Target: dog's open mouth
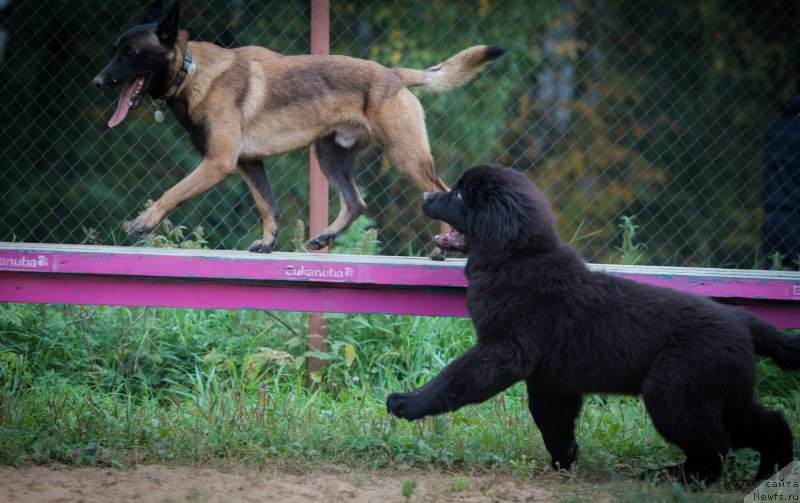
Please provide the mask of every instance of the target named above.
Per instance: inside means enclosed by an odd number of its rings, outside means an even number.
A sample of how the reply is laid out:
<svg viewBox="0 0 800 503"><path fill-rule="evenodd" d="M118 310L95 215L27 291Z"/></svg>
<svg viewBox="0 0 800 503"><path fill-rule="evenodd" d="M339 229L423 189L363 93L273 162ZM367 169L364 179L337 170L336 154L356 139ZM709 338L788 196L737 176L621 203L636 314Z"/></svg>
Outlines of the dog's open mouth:
<svg viewBox="0 0 800 503"><path fill-rule="evenodd" d="M463 234L455 229L446 234L439 234L435 235L434 240L437 246L443 250L454 251L465 253L468 251L468 246Z"/></svg>
<svg viewBox="0 0 800 503"><path fill-rule="evenodd" d="M108 127L113 128L122 122L125 118L130 110L137 108L141 103L146 88L150 78L150 73L138 75L125 84L114 114L108 122Z"/></svg>

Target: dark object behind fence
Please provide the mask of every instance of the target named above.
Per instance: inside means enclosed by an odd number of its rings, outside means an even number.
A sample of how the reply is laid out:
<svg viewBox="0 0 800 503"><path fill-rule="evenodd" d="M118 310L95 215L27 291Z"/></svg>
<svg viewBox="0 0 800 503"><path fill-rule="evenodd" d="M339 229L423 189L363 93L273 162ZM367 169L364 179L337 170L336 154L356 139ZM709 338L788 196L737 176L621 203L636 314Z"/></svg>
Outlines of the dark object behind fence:
<svg viewBox="0 0 800 503"><path fill-rule="evenodd" d="M761 228L763 239L762 247L766 266L771 265L771 254L780 253L783 267L797 267L797 262L800 258L800 96L795 96L786 103L769 125L766 133L764 163L764 177L763 198L764 218Z"/></svg>

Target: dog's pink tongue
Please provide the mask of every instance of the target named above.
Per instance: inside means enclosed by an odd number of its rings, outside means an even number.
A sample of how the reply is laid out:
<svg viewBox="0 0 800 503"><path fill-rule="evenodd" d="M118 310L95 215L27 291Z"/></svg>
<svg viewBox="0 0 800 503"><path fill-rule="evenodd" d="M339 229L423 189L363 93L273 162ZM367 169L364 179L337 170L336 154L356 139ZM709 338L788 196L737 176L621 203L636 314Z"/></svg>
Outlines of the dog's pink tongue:
<svg viewBox="0 0 800 503"><path fill-rule="evenodd" d="M126 84L118 102L116 110L114 114L108 122L108 127L111 128L115 127L123 121L127 115L132 100L136 93L138 81L141 79L137 77Z"/></svg>

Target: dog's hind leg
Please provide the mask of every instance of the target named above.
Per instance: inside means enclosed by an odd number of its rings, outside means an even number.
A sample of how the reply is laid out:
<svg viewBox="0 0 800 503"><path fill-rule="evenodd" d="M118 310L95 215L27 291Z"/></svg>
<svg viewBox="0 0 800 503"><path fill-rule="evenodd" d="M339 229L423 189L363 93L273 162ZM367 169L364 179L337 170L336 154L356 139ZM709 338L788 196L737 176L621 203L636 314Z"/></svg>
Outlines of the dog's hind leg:
<svg viewBox="0 0 800 503"><path fill-rule="evenodd" d="M414 95L407 89L402 89L394 96L384 101L371 119L375 132L390 161L401 175L422 192L449 192L449 187L437 175L427 136L422 106ZM430 257L438 261L444 258L444 253L437 248ZM442 223L442 233L447 233L451 230L447 224Z"/></svg>
<svg viewBox="0 0 800 503"><path fill-rule="evenodd" d="M317 250L329 245L357 219L364 212L366 205L359 193L354 174L356 153L358 145L347 148L335 143L336 134L333 133L315 141L315 146L321 169L329 182L333 184L339 194L340 208L338 215L326 229L306 242L306 246L311 249Z"/></svg>
<svg viewBox="0 0 800 503"><path fill-rule="evenodd" d="M663 366L654 365L649 378L643 383L642 396L655 428L665 440L681 448L687 456L682 466L663 468L672 476L687 484L701 483L710 484L716 481L722 473L722 459L731 447L730 436L723 423L722 412L722 399L719 394L715 395L696 387L698 383L689 376L674 376L676 369L684 367L672 361L670 366L671 372ZM675 377L672 381L669 376Z"/></svg>
<svg viewBox="0 0 800 503"><path fill-rule="evenodd" d="M394 96L384 101L379 107L379 111L371 121L378 138L390 160L400 174L409 180L415 187L424 192L442 191L446 193L450 189L437 175L427 136L422 106L414 95L406 89L402 89Z"/></svg>
<svg viewBox="0 0 800 503"><path fill-rule="evenodd" d="M249 251L260 253L270 253L273 249L278 232L278 222L280 215L269 181L261 161L239 161L237 167L249 188L262 219L263 229L262 238L255 241L249 246Z"/></svg>
<svg viewBox="0 0 800 503"><path fill-rule="evenodd" d="M528 382L529 409L534 421L541 432L546 447L552 458L552 468L567 470L576 461L578 448L574 434L575 422L581 410L583 399L582 395L556 397L543 395L533 390L531 384Z"/></svg>
<svg viewBox="0 0 800 503"><path fill-rule="evenodd" d="M726 426L731 435L732 447L737 448L747 447L759 451L761 459L756 476L756 480L762 480L768 478L791 462L793 458L793 441L791 429L781 413L769 410L759 403L753 401L745 405L727 405L724 420Z"/></svg>

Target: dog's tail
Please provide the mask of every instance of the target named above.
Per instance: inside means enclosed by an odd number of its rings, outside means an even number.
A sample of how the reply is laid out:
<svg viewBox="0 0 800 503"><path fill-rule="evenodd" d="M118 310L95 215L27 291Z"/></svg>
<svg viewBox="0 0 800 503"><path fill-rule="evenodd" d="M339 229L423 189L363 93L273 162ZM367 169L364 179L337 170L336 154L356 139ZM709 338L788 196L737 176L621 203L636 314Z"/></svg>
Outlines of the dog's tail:
<svg viewBox="0 0 800 503"><path fill-rule="evenodd" d="M439 64L424 70L405 68L394 68L397 74L406 87L418 87L438 91L446 91L465 83L487 65L504 54L506 50L496 46L479 45L468 48Z"/></svg>
<svg viewBox="0 0 800 503"><path fill-rule="evenodd" d="M772 325L749 313L745 313L748 318L748 322L756 354L769 357L779 366L785 370L800 369L800 336L792 336L781 331Z"/></svg>

